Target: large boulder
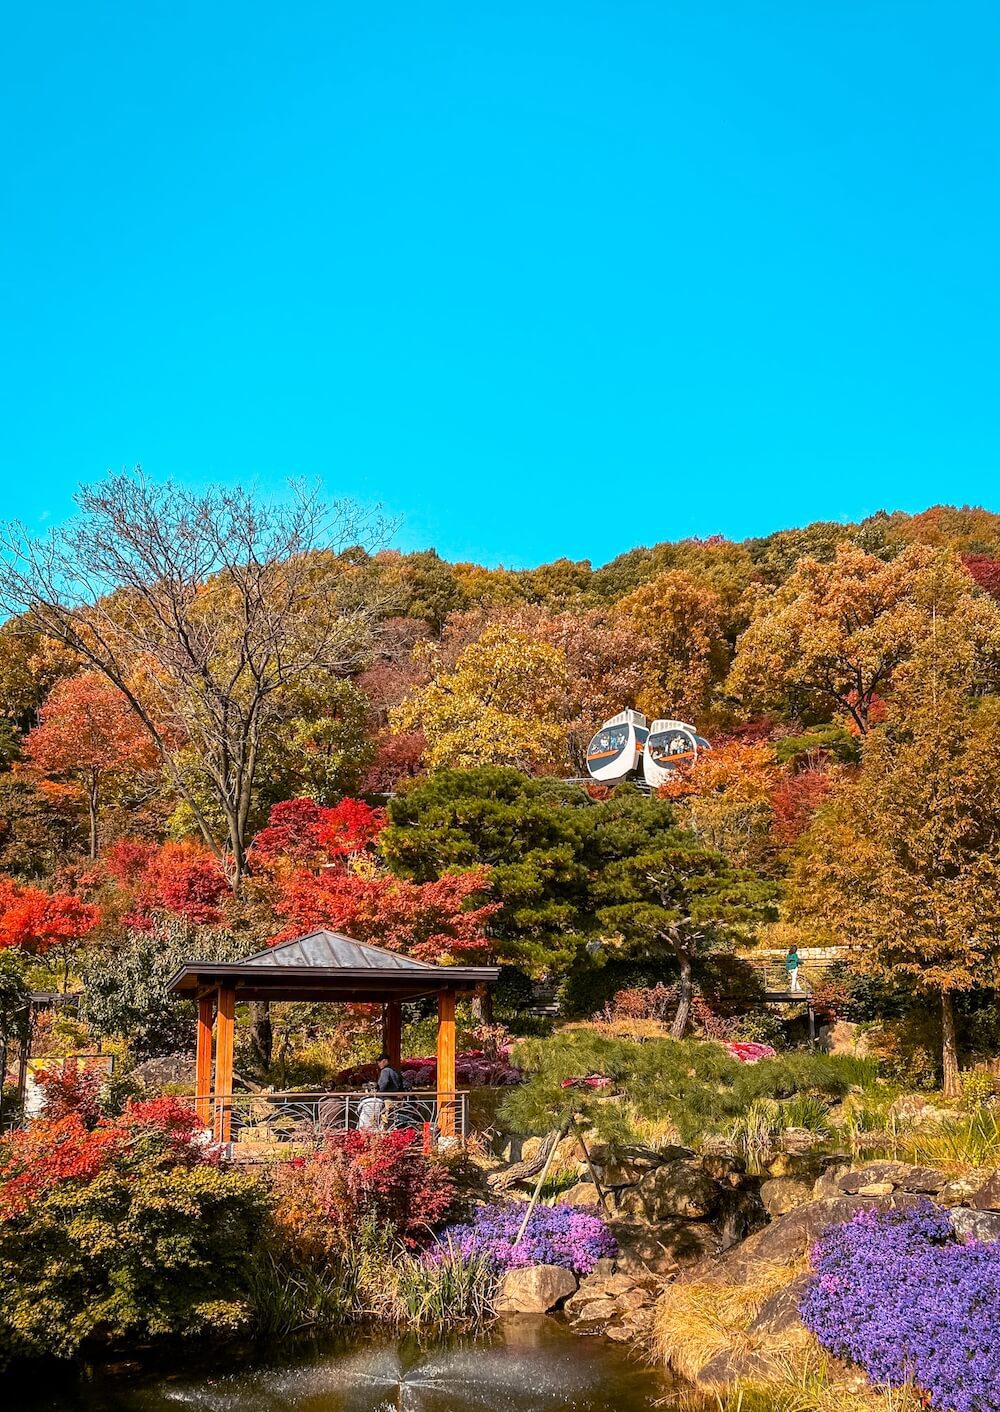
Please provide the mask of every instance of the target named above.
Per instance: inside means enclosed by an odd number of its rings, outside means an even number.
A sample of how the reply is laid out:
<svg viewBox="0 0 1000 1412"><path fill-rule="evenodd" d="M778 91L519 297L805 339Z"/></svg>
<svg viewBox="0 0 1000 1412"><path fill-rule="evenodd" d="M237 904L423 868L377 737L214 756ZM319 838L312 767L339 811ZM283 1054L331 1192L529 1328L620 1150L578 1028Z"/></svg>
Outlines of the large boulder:
<svg viewBox="0 0 1000 1412"><path fill-rule="evenodd" d="M884 1195L884 1191L868 1192L866 1188L887 1186L912 1193L937 1194L946 1186L948 1179L943 1173L934 1169L910 1165L895 1161L876 1161L848 1171L839 1178L838 1185L841 1191L848 1194L865 1194Z"/></svg>
<svg viewBox="0 0 1000 1412"><path fill-rule="evenodd" d="M811 1281L811 1275L805 1273L795 1278L767 1298L749 1325L749 1332L779 1333L802 1326L799 1311L799 1303Z"/></svg>
<svg viewBox="0 0 1000 1412"><path fill-rule="evenodd" d="M601 1198L594 1184L587 1180L582 1180L570 1188L559 1197L560 1203L579 1207L599 1207L601 1203Z"/></svg>
<svg viewBox="0 0 1000 1412"><path fill-rule="evenodd" d="M662 1279L671 1278L687 1266L699 1263L719 1253L723 1245L719 1233L708 1224L677 1220L661 1223L655 1226L618 1220L611 1224L619 1249L616 1265L619 1271L637 1276L654 1275Z"/></svg>
<svg viewBox="0 0 1000 1412"><path fill-rule="evenodd" d="M785 1214L796 1207L813 1200L813 1184L803 1179L790 1177L771 1178L763 1182L760 1189L760 1198L767 1214L772 1220Z"/></svg>
<svg viewBox="0 0 1000 1412"><path fill-rule="evenodd" d="M994 1171L983 1182L972 1198L970 1205L977 1210L1000 1212L1000 1172Z"/></svg>
<svg viewBox="0 0 1000 1412"><path fill-rule="evenodd" d="M696 1155L691 1149L672 1144L656 1149L636 1145L612 1146L600 1142L589 1145L589 1156L603 1186L616 1188L632 1186L641 1182L653 1171L665 1163L681 1159L693 1159Z"/></svg>
<svg viewBox="0 0 1000 1412"><path fill-rule="evenodd" d="M802 1258L821 1234L830 1225L848 1220L859 1210L903 1208L914 1205L923 1198L911 1193L895 1192L891 1195L874 1198L846 1195L831 1199L815 1200L796 1207L724 1253L716 1260L709 1260L685 1269L679 1277L683 1280L720 1280L740 1283L757 1264L790 1264Z"/></svg>
<svg viewBox="0 0 1000 1412"><path fill-rule="evenodd" d="M577 1279L573 1273L560 1266L545 1264L532 1266L508 1271L504 1277L496 1307L498 1313L513 1313L544 1314L558 1307L566 1298L574 1293L577 1287Z"/></svg>
<svg viewBox="0 0 1000 1412"><path fill-rule="evenodd" d="M659 1167L642 1184L640 1189L645 1210L649 1219L659 1221L675 1218L698 1220L710 1215L719 1203L719 1189L697 1160L677 1159Z"/></svg>
<svg viewBox="0 0 1000 1412"><path fill-rule="evenodd" d="M974 1210L964 1207L954 1207L949 1212L949 1218L952 1226L959 1238L967 1241L990 1242L1000 1240L1000 1212L991 1210Z"/></svg>

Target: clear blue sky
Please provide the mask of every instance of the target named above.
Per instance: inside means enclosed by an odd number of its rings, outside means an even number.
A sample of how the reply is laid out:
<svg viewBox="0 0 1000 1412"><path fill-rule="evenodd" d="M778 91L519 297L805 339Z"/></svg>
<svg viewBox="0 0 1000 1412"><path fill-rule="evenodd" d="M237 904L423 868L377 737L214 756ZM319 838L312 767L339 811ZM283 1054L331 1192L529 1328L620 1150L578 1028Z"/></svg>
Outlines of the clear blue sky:
<svg viewBox="0 0 1000 1412"><path fill-rule="evenodd" d="M75 484L140 461L151 475L274 485L292 474L321 479L329 491L383 502L404 520L399 545L523 567L564 554L600 562L637 543L717 531L738 537L819 518L854 518L880 507L918 509L939 501L999 504L1000 299L998 133L1000 14L995 4L908 0L661 0L324 3L38 3L7 6L0 49L0 129L4 133L0 463L3 511L35 524L65 516Z"/></svg>

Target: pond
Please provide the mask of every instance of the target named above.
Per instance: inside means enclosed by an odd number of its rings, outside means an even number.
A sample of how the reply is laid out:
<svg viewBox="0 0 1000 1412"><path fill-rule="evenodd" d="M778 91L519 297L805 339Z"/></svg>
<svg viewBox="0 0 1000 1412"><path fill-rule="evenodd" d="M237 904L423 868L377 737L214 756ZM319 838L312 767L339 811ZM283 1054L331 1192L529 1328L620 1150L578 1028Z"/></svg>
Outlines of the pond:
<svg viewBox="0 0 1000 1412"><path fill-rule="evenodd" d="M524 1317L505 1321L484 1337L423 1340L413 1337L353 1337L298 1346L294 1350L241 1360L222 1354L210 1368L187 1368L171 1375L107 1375L50 1391L18 1392L13 1402L20 1412L610 1412L650 1412L670 1394L669 1384L661 1374L634 1361L623 1349L603 1338L580 1338L552 1318Z"/></svg>

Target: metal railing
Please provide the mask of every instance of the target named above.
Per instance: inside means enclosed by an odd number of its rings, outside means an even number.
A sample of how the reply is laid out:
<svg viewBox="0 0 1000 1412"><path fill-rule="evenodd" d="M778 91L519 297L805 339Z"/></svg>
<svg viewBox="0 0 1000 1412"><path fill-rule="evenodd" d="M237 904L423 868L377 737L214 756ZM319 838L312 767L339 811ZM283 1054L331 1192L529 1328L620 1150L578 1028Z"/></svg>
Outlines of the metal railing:
<svg viewBox="0 0 1000 1412"><path fill-rule="evenodd" d="M275 1092L196 1096L194 1103L199 1115L221 1141L235 1143L285 1143L316 1147L335 1132L360 1131L416 1130L424 1147L429 1148L446 1138L464 1142L467 1132L467 1090L443 1096L430 1089L380 1094L364 1092Z"/></svg>

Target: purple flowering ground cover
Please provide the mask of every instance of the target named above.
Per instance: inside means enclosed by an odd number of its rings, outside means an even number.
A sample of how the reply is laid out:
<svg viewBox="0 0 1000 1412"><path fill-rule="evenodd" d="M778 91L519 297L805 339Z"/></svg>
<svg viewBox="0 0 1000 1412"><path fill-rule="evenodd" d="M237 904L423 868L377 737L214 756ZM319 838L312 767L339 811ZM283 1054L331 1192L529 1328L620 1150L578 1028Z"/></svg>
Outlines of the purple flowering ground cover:
<svg viewBox="0 0 1000 1412"><path fill-rule="evenodd" d="M960 1244L945 1212L928 1201L904 1210L861 1211L846 1223L828 1229L813 1248L812 1259L815 1275L799 1304L802 1320L830 1352L859 1364L875 1384L900 1384L911 1380L940 1412L1000 1412L1000 1242Z"/></svg>
<svg viewBox="0 0 1000 1412"><path fill-rule="evenodd" d="M513 1202L478 1207L471 1221L446 1227L438 1236L438 1245L444 1249L456 1249L463 1255L486 1255L503 1271L542 1263L558 1265L580 1274L588 1274L600 1258L617 1254L617 1244L601 1218L569 1205L538 1206L533 1211L523 1238L515 1245L516 1237L525 1213L524 1204Z"/></svg>

